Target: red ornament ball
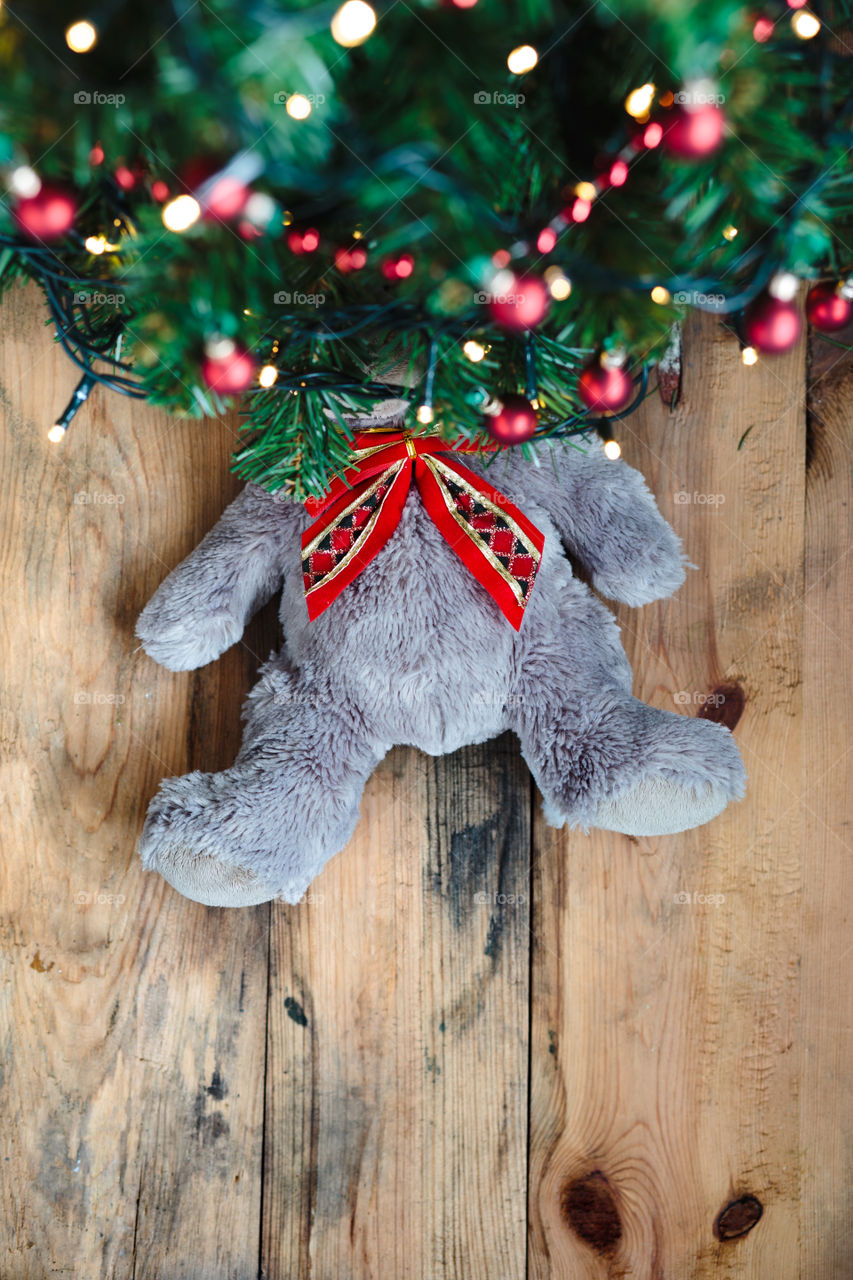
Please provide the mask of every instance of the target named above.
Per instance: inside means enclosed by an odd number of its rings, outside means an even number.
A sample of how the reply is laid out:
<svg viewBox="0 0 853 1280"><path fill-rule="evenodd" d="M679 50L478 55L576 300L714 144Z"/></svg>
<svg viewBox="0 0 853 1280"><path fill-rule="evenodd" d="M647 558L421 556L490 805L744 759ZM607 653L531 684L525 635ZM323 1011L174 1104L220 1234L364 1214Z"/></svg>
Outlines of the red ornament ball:
<svg viewBox="0 0 853 1280"><path fill-rule="evenodd" d="M632 378L622 367L604 367L598 358L593 358L583 369L578 380L578 394L587 409L600 413L609 412L613 413L621 411L629 404L634 393L634 386Z"/></svg>
<svg viewBox="0 0 853 1280"><path fill-rule="evenodd" d="M764 353L781 353L792 348L801 335L803 324L801 313L794 302L781 300L766 293L759 296L746 310L744 325L744 334L749 345Z"/></svg>
<svg viewBox="0 0 853 1280"><path fill-rule="evenodd" d="M697 160L708 157L716 151L723 139L725 128L725 116L720 107L710 102L690 109L677 107L663 125L663 142L671 153L684 160Z"/></svg>
<svg viewBox="0 0 853 1280"><path fill-rule="evenodd" d="M550 297L547 287L542 280L531 276L524 277L518 276L511 279L489 298L488 307L491 317L500 328L515 332L523 332L536 327L545 317L549 309Z"/></svg>
<svg viewBox="0 0 853 1280"><path fill-rule="evenodd" d="M221 394L237 394L245 390L252 383L255 373L255 364L248 352L235 346L229 354L207 356L202 366L202 377L208 388Z"/></svg>
<svg viewBox="0 0 853 1280"><path fill-rule="evenodd" d="M809 290L806 301L806 312L809 323L819 330L825 332L833 332L846 327L853 318L853 300L843 296L837 292L837 285L832 282L824 282L815 285Z"/></svg>
<svg viewBox="0 0 853 1280"><path fill-rule="evenodd" d="M538 423L537 414L532 405L525 397L519 394L509 394L503 397L503 406L498 414L486 418L487 430L494 440L503 445L516 445L532 439L537 429Z"/></svg>
<svg viewBox="0 0 853 1280"><path fill-rule="evenodd" d="M58 238L66 234L72 228L76 214L76 203L72 195L58 187L43 184L37 195L17 200L14 210L15 221L22 231L34 239L46 241Z"/></svg>

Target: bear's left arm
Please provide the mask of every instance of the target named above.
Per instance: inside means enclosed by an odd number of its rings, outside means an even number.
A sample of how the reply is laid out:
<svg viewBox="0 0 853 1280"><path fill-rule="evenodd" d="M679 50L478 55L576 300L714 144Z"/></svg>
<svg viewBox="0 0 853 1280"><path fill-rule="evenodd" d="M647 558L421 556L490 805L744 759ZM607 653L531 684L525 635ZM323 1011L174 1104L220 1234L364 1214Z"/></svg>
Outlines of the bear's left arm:
<svg viewBox="0 0 853 1280"><path fill-rule="evenodd" d="M502 476L523 511L525 494L549 512L565 546L586 568L596 589L608 597L636 607L670 595L684 582L686 561L679 537L661 515L642 475L624 462L606 458L600 440L577 441L578 448L563 442L537 444L534 449L538 465L524 458L520 450L510 450L484 473L500 489Z"/></svg>
<svg viewBox="0 0 853 1280"><path fill-rule="evenodd" d="M136 631L147 654L171 670L192 670L214 660L241 637L248 621L281 585L284 539L295 523L305 519L301 504L282 503L257 485L248 484L201 542L165 579L139 616Z"/></svg>

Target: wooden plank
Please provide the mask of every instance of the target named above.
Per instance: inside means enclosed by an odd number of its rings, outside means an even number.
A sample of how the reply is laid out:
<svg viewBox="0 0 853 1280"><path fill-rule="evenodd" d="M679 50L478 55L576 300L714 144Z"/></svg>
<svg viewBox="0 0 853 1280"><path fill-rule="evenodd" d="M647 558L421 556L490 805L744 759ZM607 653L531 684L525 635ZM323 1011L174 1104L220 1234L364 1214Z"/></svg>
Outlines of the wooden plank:
<svg viewBox="0 0 853 1280"><path fill-rule="evenodd" d="M525 1206L527 1115L529 781L513 737L434 760L404 748L391 752L368 785L357 835L314 883L306 904L274 910L268 1052L263 1271L268 1280L361 1278L424 1280L469 1276L522 1280L525 1274Z"/></svg>
<svg viewBox="0 0 853 1280"><path fill-rule="evenodd" d="M258 1258L268 927L268 911L214 912L182 899L156 875L142 874L134 847L148 801L163 773L227 766L239 742L239 702L273 633L267 616L245 646L199 674L170 674L138 652L132 629L138 612L165 574L213 523L237 487L226 471L234 424L182 423L96 388L63 445L50 445L45 433L76 384L74 371L51 341L38 294L15 290L4 305L0 377L4 490L0 547L4 588L1 811L2 899L0 1034L4 1083L0 1270L5 1280L195 1277L206 1280L256 1274Z"/></svg>
<svg viewBox="0 0 853 1280"><path fill-rule="evenodd" d="M671 417L654 397L616 430L628 460L642 469L699 569L672 601L619 613L639 695L656 705L696 715L703 705L734 721L749 774L747 799L704 828L672 838L638 841L603 833L566 836L535 822L531 1053L530 1277L798 1277L800 1186L797 1096L801 1061L797 1042L802 854L800 681L804 507L804 349L744 369L733 337L709 318L691 320L684 335L683 403ZM700 701L719 692L721 705Z"/></svg>
<svg viewBox="0 0 853 1280"><path fill-rule="evenodd" d="M851 677L851 622L853 618L853 482L851 478L853 364L850 357L828 342L815 343L810 376L804 616L804 734L806 766L803 795L807 836L803 850L803 922L801 1039L804 1052L801 1117L802 1206L801 1275L823 1280L853 1274L853 1107L853 983L851 979L853 876L851 824L853 789L850 725L853 720L853 681ZM850 331L837 337L851 343Z"/></svg>

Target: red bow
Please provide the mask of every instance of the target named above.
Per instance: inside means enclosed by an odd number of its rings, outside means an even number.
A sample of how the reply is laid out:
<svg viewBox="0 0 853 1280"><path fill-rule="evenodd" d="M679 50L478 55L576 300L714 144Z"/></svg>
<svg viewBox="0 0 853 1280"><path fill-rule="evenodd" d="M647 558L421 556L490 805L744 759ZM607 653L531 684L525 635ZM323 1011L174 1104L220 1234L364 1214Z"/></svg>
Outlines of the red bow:
<svg viewBox="0 0 853 1280"><path fill-rule="evenodd" d="M359 432L354 441L353 465L336 478L322 498L309 498L304 505L309 514L320 516L302 536L303 572L309 617L314 620L354 580L387 542L398 525L413 477L425 507L450 546L493 598L514 628L519 630L543 553L544 536L505 496L454 458L455 451L482 452L483 445L464 442L453 445L435 436L414 436L408 431Z"/></svg>

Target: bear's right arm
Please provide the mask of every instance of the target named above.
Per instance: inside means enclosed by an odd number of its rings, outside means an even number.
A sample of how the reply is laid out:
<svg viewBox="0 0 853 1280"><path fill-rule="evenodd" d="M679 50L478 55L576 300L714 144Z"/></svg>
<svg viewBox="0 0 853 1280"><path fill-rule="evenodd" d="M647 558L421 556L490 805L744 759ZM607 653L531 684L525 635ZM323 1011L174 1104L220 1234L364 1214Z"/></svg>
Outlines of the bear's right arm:
<svg viewBox="0 0 853 1280"><path fill-rule="evenodd" d="M195 669L215 659L240 638L248 621L281 585L283 542L293 524L306 516L301 504L282 502L258 486L249 484L225 511L219 521L192 552L168 575L141 613L135 630L147 654L172 671Z"/></svg>

